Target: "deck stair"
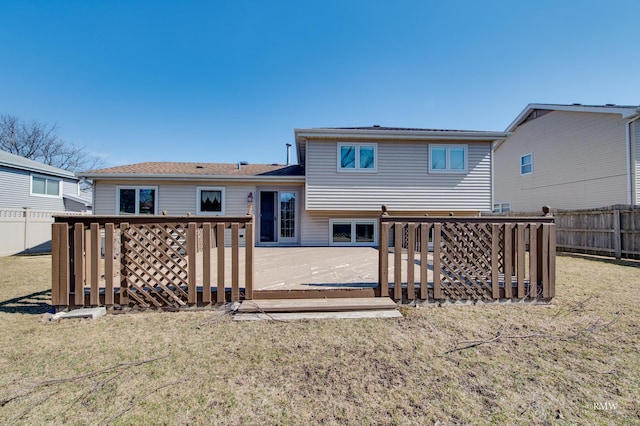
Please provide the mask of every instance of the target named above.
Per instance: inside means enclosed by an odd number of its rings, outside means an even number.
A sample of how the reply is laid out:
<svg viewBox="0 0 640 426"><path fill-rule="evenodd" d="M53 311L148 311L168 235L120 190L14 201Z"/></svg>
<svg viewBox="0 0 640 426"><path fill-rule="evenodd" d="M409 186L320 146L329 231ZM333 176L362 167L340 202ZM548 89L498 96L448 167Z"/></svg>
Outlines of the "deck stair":
<svg viewBox="0 0 640 426"><path fill-rule="evenodd" d="M379 318L400 317L401 313L397 309L397 304L389 298L374 297L366 297L362 298L318 298L296 299L278 299L244 300L237 311L236 320L249 320L268 319L283 320L306 319L335 318Z"/></svg>

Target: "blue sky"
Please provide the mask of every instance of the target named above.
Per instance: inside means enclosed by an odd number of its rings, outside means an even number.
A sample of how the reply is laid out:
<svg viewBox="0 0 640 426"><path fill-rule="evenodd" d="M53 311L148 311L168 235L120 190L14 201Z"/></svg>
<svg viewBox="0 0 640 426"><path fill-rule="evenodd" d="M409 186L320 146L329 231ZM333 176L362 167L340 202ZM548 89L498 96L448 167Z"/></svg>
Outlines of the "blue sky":
<svg viewBox="0 0 640 426"><path fill-rule="evenodd" d="M272 163L285 161L285 144L293 141L293 128L384 125L389 126L503 131L528 103L640 104L640 59L637 42L640 0L558 0L406 1L402 0L242 1L14 1L0 0L0 113L57 125L59 136L105 158L107 166L147 161L190 161Z"/></svg>

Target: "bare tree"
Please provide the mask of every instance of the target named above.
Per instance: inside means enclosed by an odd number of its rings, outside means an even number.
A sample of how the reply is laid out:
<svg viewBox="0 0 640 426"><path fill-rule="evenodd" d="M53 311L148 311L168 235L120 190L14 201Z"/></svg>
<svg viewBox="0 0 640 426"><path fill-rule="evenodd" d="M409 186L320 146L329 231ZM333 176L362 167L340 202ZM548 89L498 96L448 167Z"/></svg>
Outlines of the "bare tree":
<svg viewBox="0 0 640 426"><path fill-rule="evenodd" d="M78 171L96 168L103 165L102 159L88 154L84 148L76 146L61 139L57 134L57 126L34 121L27 123L12 115L1 115L0 120L0 149L11 153L70 171Z"/></svg>

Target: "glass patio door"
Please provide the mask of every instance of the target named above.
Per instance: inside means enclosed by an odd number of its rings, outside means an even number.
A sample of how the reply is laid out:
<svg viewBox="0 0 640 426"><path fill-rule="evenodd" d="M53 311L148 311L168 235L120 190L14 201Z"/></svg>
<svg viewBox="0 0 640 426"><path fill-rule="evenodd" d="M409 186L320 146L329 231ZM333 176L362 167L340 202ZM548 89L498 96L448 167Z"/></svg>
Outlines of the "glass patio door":
<svg viewBox="0 0 640 426"><path fill-rule="evenodd" d="M297 193L290 191L281 191L279 194L279 202L280 206L279 211L279 242L288 243L296 242L297 238L296 231L296 223L297 219L296 210L296 203Z"/></svg>
<svg viewBox="0 0 640 426"><path fill-rule="evenodd" d="M297 208L298 191L269 191L261 190L259 194L260 210L260 222L259 226L261 243L276 243L289 244L296 243L298 239L297 230L298 225Z"/></svg>

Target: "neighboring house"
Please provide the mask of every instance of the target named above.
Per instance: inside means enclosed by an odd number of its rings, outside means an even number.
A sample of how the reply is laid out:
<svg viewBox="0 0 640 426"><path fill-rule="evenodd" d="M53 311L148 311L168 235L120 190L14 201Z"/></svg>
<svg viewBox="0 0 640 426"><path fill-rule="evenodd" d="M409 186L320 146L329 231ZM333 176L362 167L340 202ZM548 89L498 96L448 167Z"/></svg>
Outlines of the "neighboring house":
<svg viewBox="0 0 640 426"><path fill-rule="evenodd" d="M47 250L47 245L51 239L50 232L53 215L68 212L86 212L91 210L91 191L83 190L79 179L71 172L6 152L0 150L0 232L2 236L0 244L0 255L8 255L26 251Z"/></svg>
<svg viewBox="0 0 640 426"><path fill-rule="evenodd" d="M429 215L474 215L491 210L492 204L492 144L505 138L507 133L495 132L391 128L375 126L360 128L342 128L298 129L294 130L298 161L298 165L267 165L196 163L143 163L89 171L81 175L94 181L94 213L98 215L152 214L185 215L246 215L248 202L253 201L256 218L256 244L261 245L291 245L314 246L341 245L376 245L381 205L385 204L392 214Z"/></svg>
<svg viewBox="0 0 640 426"><path fill-rule="evenodd" d="M529 104L506 130L512 134L505 140L494 145L494 212L509 211L525 212L539 211L541 206L546 205L561 209L580 209L601 207L617 204L639 204L640 184L640 106L599 105L581 105Z"/></svg>

